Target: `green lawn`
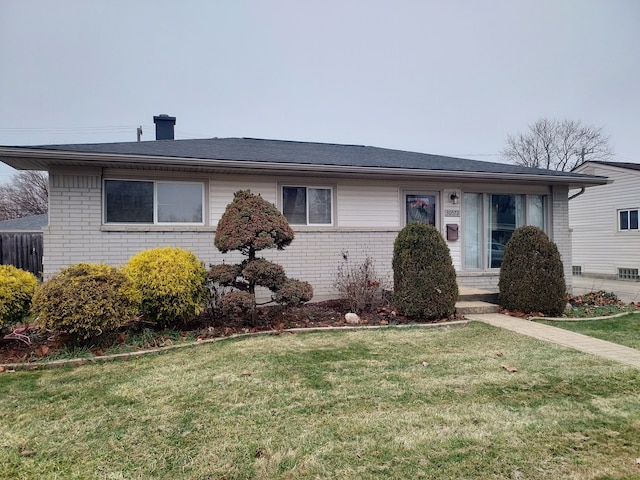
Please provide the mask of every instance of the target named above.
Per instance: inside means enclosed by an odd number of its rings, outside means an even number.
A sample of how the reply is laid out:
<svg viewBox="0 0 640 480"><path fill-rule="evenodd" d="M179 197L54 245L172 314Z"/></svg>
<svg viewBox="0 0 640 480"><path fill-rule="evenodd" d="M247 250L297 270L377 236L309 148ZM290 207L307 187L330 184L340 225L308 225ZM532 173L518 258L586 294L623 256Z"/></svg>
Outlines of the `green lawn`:
<svg viewBox="0 0 640 480"><path fill-rule="evenodd" d="M601 339L624 345L640 350L640 312L622 317L603 320L563 321L541 321L539 322L558 327Z"/></svg>
<svg viewBox="0 0 640 480"><path fill-rule="evenodd" d="M17 479L408 479L632 479L640 476L635 460L640 454L640 370L476 323L466 327L429 329L395 329L295 334L228 340L134 360L47 371L22 371L0 374L0 478ZM508 373L501 365L517 367L517 373Z"/></svg>

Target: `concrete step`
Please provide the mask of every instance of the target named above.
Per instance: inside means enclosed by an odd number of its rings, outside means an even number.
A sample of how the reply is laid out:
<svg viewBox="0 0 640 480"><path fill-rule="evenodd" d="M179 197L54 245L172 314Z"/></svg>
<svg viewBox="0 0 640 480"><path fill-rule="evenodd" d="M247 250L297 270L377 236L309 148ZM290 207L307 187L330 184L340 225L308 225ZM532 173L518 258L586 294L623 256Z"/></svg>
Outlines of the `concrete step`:
<svg viewBox="0 0 640 480"><path fill-rule="evenodd" d="M498 294L491 292L474 288L473 287L459 286L459 295L458 300L462 302L484 302L497 304Z"/></svg>
<svg viewBox="0 0 640 480"><path fill-rule="evenodd" d="M480 314L499 313L499 307L495 303L491 303L483 301L475 301L459 300L456 304L456 313L464 315L473 314Z"/></svg>

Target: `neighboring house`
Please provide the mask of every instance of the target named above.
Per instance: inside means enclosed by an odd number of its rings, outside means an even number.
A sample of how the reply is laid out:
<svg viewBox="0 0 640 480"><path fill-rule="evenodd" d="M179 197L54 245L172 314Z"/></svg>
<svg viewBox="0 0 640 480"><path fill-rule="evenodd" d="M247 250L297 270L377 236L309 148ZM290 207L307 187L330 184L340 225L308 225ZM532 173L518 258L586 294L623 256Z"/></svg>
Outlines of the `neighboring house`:
<svg viewBox="0 0 640 480"><path fill-rule="evenodd" d="M573 248L573 274L605 278L613 278L629 280L640 280L640 235L639 222L640 200L640 164L630 163L588 161L574 169L575 173L603 176L608 177L613 183L587 190L575 197L569 201Z"/></svg>
<svg viewBox="0 0 640 480"><path fill-rule="evenodd" d="M571 247L567 201L569 189L606 184L606 178L372 147L244 138L216 138L191 140L160 140L143 142L25 147L0 147L0 160L15 168L49 171L49 225L44 230L44 272L46 278L64 266L82 261L123 264L134 254L146 248L170 245L191 249L207 264L241 260L232 253L223 255L215 249L213 242L217 222L238 189L249 189L274 204L286 215L297 237L284 251L264 251L264 256L283 265L290 276L311 282L317 294L331 294L343 252L348 252L350 261L360 262L368 255L374 258L377 272L391 280L393 243L400 229L410 220L434 224L448 243L460 284L495 290L504 246L515 228L525 224L540 225L557 244L564 261L567 281L571 283ZM172 139L175 117L153 117L157 125L168 126Z"/></svg>
<svg viewBox="0 0 640 480"><path fill-rule="evenodd" d="M30 272L39 277L42 277L43 237L43 229L48 223L48 214L41 214L9 220L0 221L0 264L9 264Z"/></svg>

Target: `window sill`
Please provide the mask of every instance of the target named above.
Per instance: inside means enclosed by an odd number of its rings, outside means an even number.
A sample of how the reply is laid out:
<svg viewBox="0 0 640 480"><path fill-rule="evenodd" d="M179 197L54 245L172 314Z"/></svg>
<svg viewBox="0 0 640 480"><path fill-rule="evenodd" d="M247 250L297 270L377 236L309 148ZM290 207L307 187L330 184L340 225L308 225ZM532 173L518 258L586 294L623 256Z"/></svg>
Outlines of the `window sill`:
<svg viewBox="0 0 640 480"><path fill-rule="evenodd" d="M102 225L99 230L106 232L215 232L215 227L198 225Z"/></svg>
<svg viewBox="0 0 640 480"><path fill-rule="evenodd" d="M347 233L356 232L400 232L400 227L349 227L327 226L318 226L296 225L289 225L294 231L302 233L309 232L333 232L340 233L349 232Z"/></svg>

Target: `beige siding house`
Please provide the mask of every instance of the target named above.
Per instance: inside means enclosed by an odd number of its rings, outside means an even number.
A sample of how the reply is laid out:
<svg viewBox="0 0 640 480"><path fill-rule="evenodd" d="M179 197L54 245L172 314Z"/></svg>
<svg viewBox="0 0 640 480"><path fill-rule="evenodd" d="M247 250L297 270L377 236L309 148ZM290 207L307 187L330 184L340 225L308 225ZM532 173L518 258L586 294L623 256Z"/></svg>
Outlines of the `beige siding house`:
<svg viewBox="0 0 640 480"><path fill-rule="evenodd" d="M573 245L573 273L587 276L633 280L640 280L640 231L639 227L640 195L640 164L612 162L586 162L573 171L579 173L608 177L611 182L605 185L590 189L570 200L569 205Z"/></svg>
<svg viewBox="0 0 640 480"><path fill-rule="evenodd" d="M571 245L567 201L569 189L606 184L606 178L576 173L558 172L372 147L238 138L200 140L160 140L143 142L27 147L0 147L0 161L19 169L47 170L50 178L49 224L44 229L44 277L50 276L62 267L81 261L123 264L138 251L158 246L178 246L193 250L205 264L239 261L232 253L223 255L213 245L216 225L235 191L248 188L276 205L288 217L297 237L285 251L265 251L264 256L282 264L290 276L311 282L317 295L333 294L333 285L344 250L356 263L368 256L374 257L377 271L391 280L392 245L400 229L410 220L433 224L443 235L451 251L460 284L496 290L503 246L517 226L527 224L540 225L557 244L563 257L567 282L571 280Z"/></svg>

